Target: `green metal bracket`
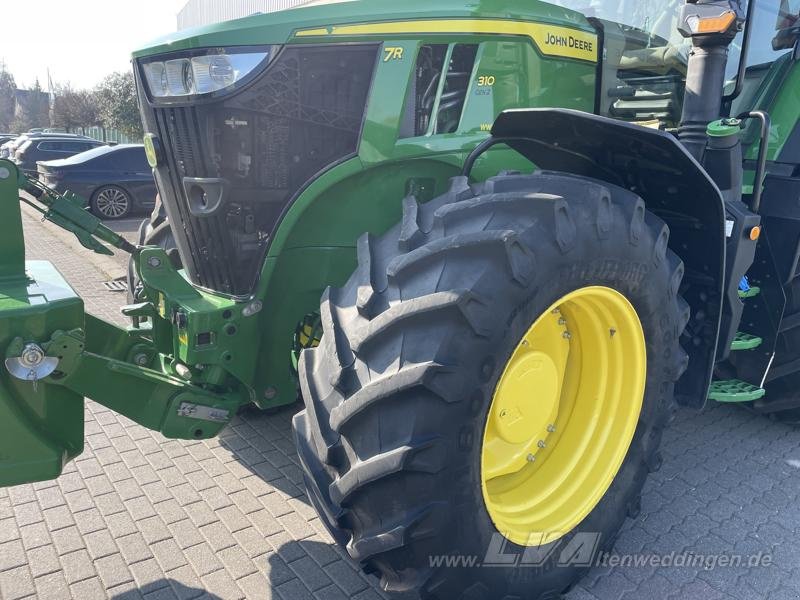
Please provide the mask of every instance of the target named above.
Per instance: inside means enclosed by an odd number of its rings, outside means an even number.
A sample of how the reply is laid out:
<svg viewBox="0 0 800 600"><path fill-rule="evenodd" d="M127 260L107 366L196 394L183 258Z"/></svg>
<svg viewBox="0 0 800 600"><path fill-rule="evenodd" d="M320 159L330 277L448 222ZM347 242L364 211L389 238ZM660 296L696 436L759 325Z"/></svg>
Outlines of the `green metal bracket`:
<svg viewBox="0 0 800 600"><path fill-rule="evenodd" d="M233 377L238 383L250 389L255 378L256 361L261 341L259 334L259 316L262 305L260 300L240 301L205 292L192 286L174 266L162 248L148 247L142 249L136 259L136 266L143 285L146 304L128 308L136 314L156 314L151 320L155 345L162 353L171 355L185 365L202 365L202 375L206 383L220 385L228 375Z"/></svg>
<svg viewBox="0 0 800 600"><path fill-rule="evenodd" d="M242 400L238 394L218 393L202 388L184 378L167 374L168 364L158 370L95 354L86 350L88 345L83 330L57 331L46 345L47 356L59 358L58 370L43 381L47 383L62 386L90 398L148 428L157 431L170 438L189 439L205 439L215 436L233 417Z"/></svg>
<svg viewBox="0 0 800 600"><path fill-rule="evenodd" d="M129 253L135 252L136 248L123 237L104 225L100 219L88 211L86 200L70 192L61 194L16 169L17 178L16 187L30 195L33 200L19 196L20 201L24 202L42 214L43 218L74 234L84 247L99 254L113 255L113 251L106 247L103 242ZM0 168L5 168L7 164L14 164L3 160Z"/></svg>
<svg viewBox="0 0 800 600"><path fill-rule="evenodd" d="M723 381L714 381L711 386L708 398L719 402L730 403L747 402L757 400L764 397L766 393L764 389L740 380L727 380Z"/></svg>
<svg viewBox="0 0 800 600"><path fill-rule="evenodd" d="M739 331L736 335L731 345L731 350L735 351L748 350L754 349L760 346L763 342L762 338L754 335Z"/></svg>

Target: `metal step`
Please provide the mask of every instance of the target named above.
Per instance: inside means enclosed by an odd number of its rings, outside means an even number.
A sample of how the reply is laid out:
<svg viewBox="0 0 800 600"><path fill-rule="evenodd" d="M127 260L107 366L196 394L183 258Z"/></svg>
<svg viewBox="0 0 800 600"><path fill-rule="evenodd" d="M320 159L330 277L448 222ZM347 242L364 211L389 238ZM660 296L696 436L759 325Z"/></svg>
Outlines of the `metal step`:
<svg viewBox="0 0 800 600"><path fill-rule="evenodd" d="M739 331L736 335L731 345L731 350L736 351L747 350L751 350L761 345L763 341L762 338L754 335Z"/></svg>
<svg viewBox="0 0 800 600"><path fill-rule="evenodd" d="M738 294L740 299L745 299L754 297L760 295L760 287L754 286L745 291L739 290Z"/></svg>
<svg viewBox="0 0 800 600"><path fill-rule="evenodd" d="M765 390L756 386L740 380L726 380L722 381L714 381L711 386L709 393L709 399L721 402L729 403L746 402L757 400L765 396L766 392Z"/></svg>

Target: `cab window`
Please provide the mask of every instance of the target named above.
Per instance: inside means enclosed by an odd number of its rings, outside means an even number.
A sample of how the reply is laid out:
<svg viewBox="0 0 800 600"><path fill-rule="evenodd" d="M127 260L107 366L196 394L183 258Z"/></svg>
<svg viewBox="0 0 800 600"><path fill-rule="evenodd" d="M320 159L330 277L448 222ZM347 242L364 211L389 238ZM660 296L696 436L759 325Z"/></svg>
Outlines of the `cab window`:
<svg viewBox="0 0 800 600"><path fill-rule="evenodd" d="M457 130L461 119L476 59L478 48L477 44L428 44L420 47L416 61L412 84L409 89L400 130L400 138L408 138L435 134L452 133Z"/></svg>
<svg viewBox="0 0 800 600"><path fill-rule="evenodd" d="M789 61L795 44L800 36L800 0L772 0L755 3L753 18L751 22L750 43L745 59L745 70L741 93L734 101L730 113L736 115L762 106L768 108L770 91L764 88L768 75L790 66ZM734 43L731 52L733 61L738 62L742 40L741 35ZM779 77L771 78L778 89L783 80L778 72ZM731 92L735 84L735 78L728 85Z"/></svg>

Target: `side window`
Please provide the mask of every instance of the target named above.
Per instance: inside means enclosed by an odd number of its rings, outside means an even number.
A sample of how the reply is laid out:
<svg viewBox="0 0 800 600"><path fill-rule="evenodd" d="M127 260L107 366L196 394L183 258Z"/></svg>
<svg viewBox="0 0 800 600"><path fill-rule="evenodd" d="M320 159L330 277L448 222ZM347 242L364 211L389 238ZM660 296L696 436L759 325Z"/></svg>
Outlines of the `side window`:
<svg viewBox="0 0 800 600"><path fill-rule="evenodd" d="M779 66L790 67L788 60L796 41L800 35L795 23L800 21L800 3L784 1L778 7L778 0L771 2L762 2L755 5L753 19L748 26L752 30L750 34L750 44L746 57L746 69L742 87L742 92L733 103L732 115L757 108L766 90L762 89L764 83L771 80L766 76ZM739 61L738 47L734 45L730 62L737 66ZM779 77L772 79L773 83L779 86L783 80Z"/></svg>
<svg viewBox="0 0 800 600"><path fill-rule="evenodd" d="M119 168L126 171L135 172L146 172L150 170L150 168L147 163L146 156L143 149L137 148L118 152L118 160L114 161Z"/></svg>
<svg viewBox="0 0 800 600"><path fill-rule="evenodd" d="M423 45L418 52L413 82L408 92L400 138L416 137L428 134L432 115L448 49L447 44L437 44L435 45Z"/></svg>
<svg viewBox="0 0 800 600"><path fill-rule="evenodd" d="M43 151L51 151L59 149L56 142L41 142L37 145L37 149Z"/></svg>
<svg viewBox="0 0 800 600"><path fill-rule="evenodd" d="M459 44L453 47L445 82L439 102L436 124L433 133L443 134L455 132L458 128L461 118L478 50L478 45Z"/></svg>
<svg viewBox="0 0 800 600"><path fill-rule="evenodd" d="M453 133L457 130L460 122L479 46L475 44L457 44L450 46L444 44L422 45L418 54L413 81L407 97L400 137L407 138L435 134Z"/></svg>

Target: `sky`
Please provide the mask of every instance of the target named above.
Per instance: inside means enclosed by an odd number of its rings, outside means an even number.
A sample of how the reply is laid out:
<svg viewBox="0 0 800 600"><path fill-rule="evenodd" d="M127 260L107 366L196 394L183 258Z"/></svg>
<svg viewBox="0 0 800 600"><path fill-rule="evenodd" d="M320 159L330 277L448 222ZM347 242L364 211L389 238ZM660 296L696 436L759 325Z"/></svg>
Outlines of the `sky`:
<svg viewBox="0 0 800 600"><path fill-rule="evenodd" d="M130 55L132 50L146 45L153 39L176 30L176 14L186 4L186 0L5 0L13 3L13 19L4 25L0 34L0 59L14 76L19 87L30 87L38 76L41 86L46 90L48 67L54 83L70 83L77 89L93 87L109 73L130 68Z"/></svg>

